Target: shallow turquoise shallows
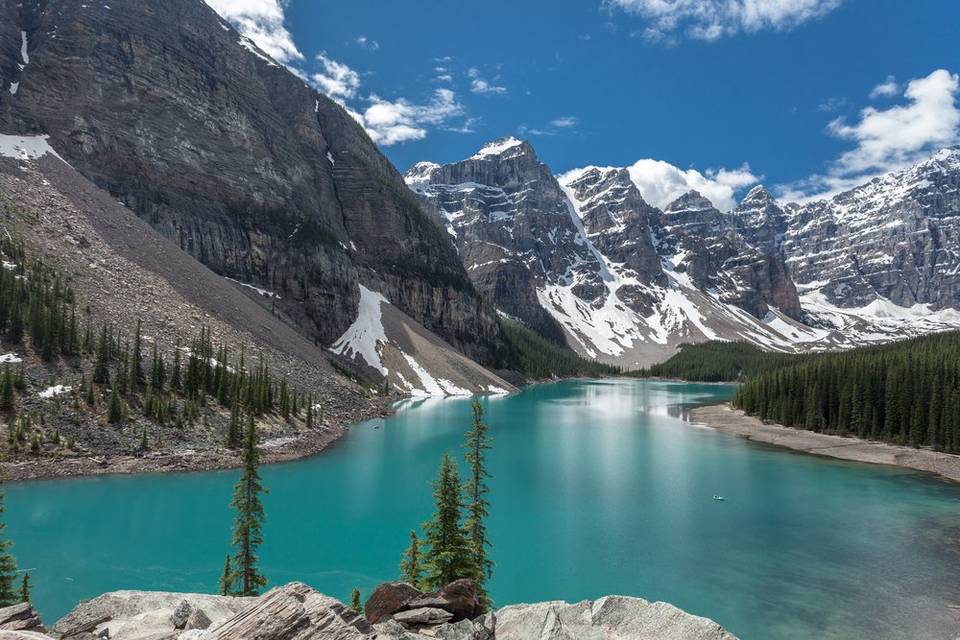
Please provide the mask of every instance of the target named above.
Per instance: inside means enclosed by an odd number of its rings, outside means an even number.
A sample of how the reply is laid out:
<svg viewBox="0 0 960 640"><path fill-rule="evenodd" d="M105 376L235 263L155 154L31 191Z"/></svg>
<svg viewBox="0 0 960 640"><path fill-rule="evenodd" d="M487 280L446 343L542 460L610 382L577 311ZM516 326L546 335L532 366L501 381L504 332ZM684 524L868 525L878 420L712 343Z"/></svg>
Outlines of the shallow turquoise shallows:
<svg viewBox="0 0 960 640"><path fill-rule="evenodd" d="M951 638L957 636L956 611L946 604L960 604L960 488L917 473L806 456L757 445L682 421L683 408L728 398L732 387L635 381L571 381L534 387L518 395L484 400L496 445L490 455L492 512L489 525L496 568L491 590L498 604L549 599L579 600L616 592L665 601L716 620L743 638L762 640L806 638ZM430 515L430 481L444 451L460 455L462 436L469 423L469 400L409 401L392 418L361 424L331 450L314 459L264 468L267 518L261 564L272 585L298 579L345 600L355 585L366 594L377 584L393 578L410 529ZM213 592L227 549L231 520L228 504L237 471L228 472L93 478L7 485L8 528L20 566L32 570L35 600L50 623L82 599L123 588Z"/></svg>

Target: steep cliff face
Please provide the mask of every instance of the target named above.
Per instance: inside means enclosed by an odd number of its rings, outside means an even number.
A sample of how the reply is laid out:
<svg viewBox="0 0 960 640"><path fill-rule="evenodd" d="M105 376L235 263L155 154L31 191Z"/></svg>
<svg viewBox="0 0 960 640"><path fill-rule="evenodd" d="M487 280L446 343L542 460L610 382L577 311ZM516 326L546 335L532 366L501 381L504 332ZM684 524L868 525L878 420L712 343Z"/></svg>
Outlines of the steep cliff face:
<svg viewBox="0 0 960 640"><path fill-rule="evenodd" d="M495 314L477 297L451 244L422 211L400 176L343 108L314 91L243 38L200 0L128 0L112 4L49 0L0 0L0 127L5 133L48 133L51 145L74 167L219 274L279 292L284 311L310 336L329 344L355 319L361 281L381 290L394 305L471 356L489 360L498 336Z"/></svg>
<svg viewBox="0 0 960 640"><path fill-rule="evenodd" d="M414 166L406 176L408 184L418 193L424 205L450 233L473 283L504 313L518 318L555 340L560 340L559 329L537 299L538 290L549 284L569 283L587 303L602 302L606 292L602 278L602 264L587 244L570 211L567 197L546 165L540 162L529 143L506 137L491 143L466 160L446 165L423 163Z"/></svg>
<svg viewBox="0 0 960 640"><path fill-rule="evenodd" d="M824 303L850 309L866 307L881 298L901 307L928 305L931 310L960 309L960 146L940 151L930 158L904 171L889 174L827 200L790 208L784 248L792 276L802 290L808 304Z"/></svg>
<svg viewBox="0 0 960 640"><path fill-rule="evenodd" d="M830 349L882 341L960 326L958 225L960 206L960 148L946 150L910 170L889 176L824 202L783 206L762 186L754 187L732 211L723 212L694 190L660 210L647 204L625 168L586 167L553 178L528 144L511 138L496 140L465 161L451 164L417 163L405 176L437 221L448 228L474 282L500 310L540 328L546 315L562 328L567 344L587 356L628 367L667 357L679 343L713 339L746 340L764 348L788 351Z"/></svg>

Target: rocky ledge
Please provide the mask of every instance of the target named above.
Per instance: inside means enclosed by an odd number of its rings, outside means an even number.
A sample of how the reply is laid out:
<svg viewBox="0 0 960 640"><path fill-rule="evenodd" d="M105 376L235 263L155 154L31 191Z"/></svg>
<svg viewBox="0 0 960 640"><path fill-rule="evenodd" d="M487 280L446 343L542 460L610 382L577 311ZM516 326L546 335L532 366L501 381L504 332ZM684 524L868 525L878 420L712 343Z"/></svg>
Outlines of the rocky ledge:
<svg viewBox="0 0 960 640"><path fill-rule="evenodd" d="M82 603L47 631L29 603L0 609L0 640L337 640L418 640L437 637L443 640L570 640L593 639L632 640L737 640L712 620L688 614L670 604L617 595L573 604L559 601L511 605L482 615L473 582L461 579L433 593L424 593L405 583L386 583L377 588L366 603L364 616L301 582L292 582L254 598L175 593L135 591L114 591Z"/></svg>

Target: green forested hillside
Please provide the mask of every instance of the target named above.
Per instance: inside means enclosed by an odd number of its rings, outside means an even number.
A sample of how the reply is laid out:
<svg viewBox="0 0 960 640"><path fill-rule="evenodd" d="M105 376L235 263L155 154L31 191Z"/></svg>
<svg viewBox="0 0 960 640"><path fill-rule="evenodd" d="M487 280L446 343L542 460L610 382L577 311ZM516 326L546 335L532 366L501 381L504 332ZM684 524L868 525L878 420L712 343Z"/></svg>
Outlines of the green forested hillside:
<svg viewBox="0 0 960 640"><path fill-rule="evenodd" d="M765 352L750 344L742 342L730 342L712 341L704 343L680 345L678 352L665 362L654 365L647 369L630 372L626 375L641 377L659 377L708 382L734 381L750 377L771 369L797 361L802 356Z"/></svg>
<svg viewBox="0 0 960 640"><path fill-rule="evenodd" d="M610 375L619 373L619 369L608 365L586 360L571 350L560 346L542 337L524 325L507 318L501 318L500 322L507 343L500 356L499 368L517 371L531 379L543 379L553 377L592 376Z"/></svg>
<svg viewBox="0 0 960 640"><path fill-rule="evenodd" d="M845 434L917 446L928 446L950 452L960 452L960 332L949 332L886 345L807 357L795 363L763 373L742 385L734 398L733 404L751 414L796 428Z"/></svg>

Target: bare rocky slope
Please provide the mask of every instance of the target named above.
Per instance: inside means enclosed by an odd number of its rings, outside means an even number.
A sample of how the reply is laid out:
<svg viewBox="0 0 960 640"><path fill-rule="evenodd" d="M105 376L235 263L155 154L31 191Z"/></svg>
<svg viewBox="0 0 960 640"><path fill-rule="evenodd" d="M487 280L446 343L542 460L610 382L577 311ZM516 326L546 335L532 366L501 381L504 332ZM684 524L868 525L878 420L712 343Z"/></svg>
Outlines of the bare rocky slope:
<svg viewBox="0 0 960 640"><path fill-rule="evenodd" d="M75 294L80 326L109 325L124 333L128 341L139 319L147 352L154 343L170 364L177 341L186 346L204 329L236 357L245 348L251 365L260 359L303 398L312 397L317 411L312 429L306 426L303 413L288 419L268 414L259 421L266 461L313 454L341 435L347 424L383 414L398 390L407 394L502 393L514 388L467 357L383 299L383 319L376 313L383 342L356 340L347 332L340 345L351 348L368 343L377 359L382 354L398 384L383 390L362 359L354 362L351 350L339 357L298 330L295 321L277 304L276 293L239 284L212 272L61 160L42 137L0 136L0 232L22 241L27 253L53 267ZM90 380L89 364L74 356L43 363L29 343L17 345L0 336L0 353L7 367L25 366L25 387L17 393L16 413L32 416L36 430L26 435L26 446L12 451L5 466L10 477L21 478L112 472L217 468L237 464L236 454L224 445L229 415L209 402L202 421L167 425L139 416L109 424L97 409L79 401L84 378ZM361 308L353 311L355 325L370 321ZM26 447L35 435L41 444L35 451ZM4 255L4 270L13 267Z"/></svg>
<svg viewBox="0 0 960 640"><path fill-rule="evenodd" d="M278 293L275 304L309 337L329 345L355 318L361 283L384 294L397 308L475 360L491 363L499 335L495 314L474 291L453 248L418 206L398 173L359 126L340 106L311 88L244 39L200 0L131 0L112 4L49 0L0 0L0 133L48 135L57 152L78 171L216 273Z"/></svg>
<svg viewBox="0 0 960 640"><path fill-rule="evenodd" d="M960 148L948 148L906 171L894 173L828 200L804 205L781 205L763 186L754 187L734 210L723 212L694 190L660 210L647 204L626 168L592 166L556 176L539 160L529 143L506 137L486 145L470 158L447 165L418 162L404 176L438 223L445 225L465 262L469 276L501 311L543 331L559 325L566 343L585 356L632 369L668 358L680 343L715 339L747 341L765 349L789 352L843 348L960 327L960 240L958 236Z"/></svg>

